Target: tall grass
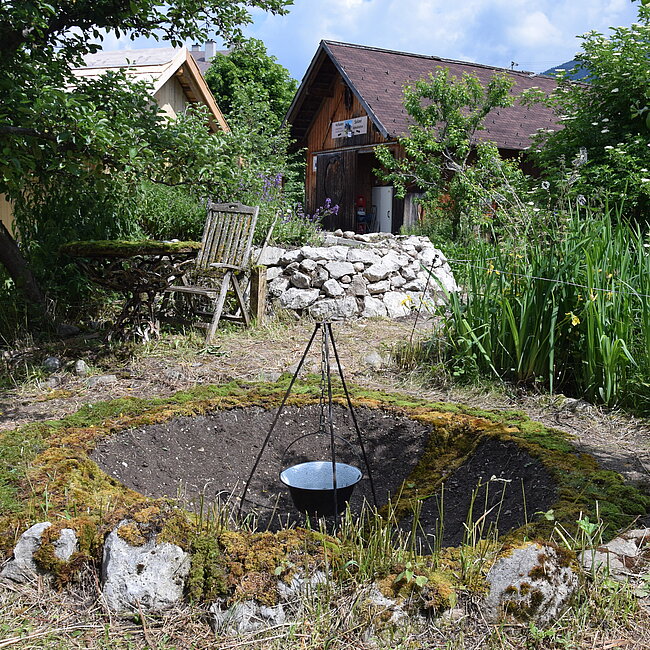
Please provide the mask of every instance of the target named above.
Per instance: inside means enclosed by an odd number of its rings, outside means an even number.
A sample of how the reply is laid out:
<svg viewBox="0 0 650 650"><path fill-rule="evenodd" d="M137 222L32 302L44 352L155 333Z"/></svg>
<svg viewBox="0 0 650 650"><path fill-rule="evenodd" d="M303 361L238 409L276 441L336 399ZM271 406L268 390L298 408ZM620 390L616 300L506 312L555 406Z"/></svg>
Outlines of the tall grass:
<svg viewBox="0 0 650 650"><path fill-rule="evenodd" d="M467 261L453 266L464 288L460 294L446 294L448 310L443 332L448 345L447 352L458 375L490 375L524 384L542 383L552 391L560 390L607 405L628 404L650 411L650 254L640 230L617 222L615 215L584 212L563 216L552 231L522 241L478 242L468 250Z"/></svg>

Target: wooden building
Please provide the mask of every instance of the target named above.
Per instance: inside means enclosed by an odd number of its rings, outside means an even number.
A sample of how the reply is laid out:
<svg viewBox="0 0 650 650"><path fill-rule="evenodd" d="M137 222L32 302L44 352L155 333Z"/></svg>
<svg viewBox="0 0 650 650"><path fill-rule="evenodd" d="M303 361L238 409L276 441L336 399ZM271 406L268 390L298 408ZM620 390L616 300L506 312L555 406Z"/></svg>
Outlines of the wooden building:
<svg viewBox="0 0 650 650"><path fill-rule="evenodd" d="M372 171L380 166L373 151L378 145L390 145L399 154L397 139L409 133L408 116L403 106L403 87L447 67L456 78L465 73L473 74L486 84L495 73L507 73L515 82L512 92L516 95L535 86L548 93L556 87L556 80L526 72L508 70L477 64L322 40L285 119L291 126L292 135L307 152L306 187L306 207L311 213L328 198L339 207L338 215L329 218L325 225L328 229L361 230L357 214L363 210L376 215L371 229L398 232L403 224L412 223L417 217L416 194L407 195L403 201L395 198L390 187L385 187ZM513 106L494 110L486 118L478 137L495 142L503 157L513 157L529 147L532 135L539 129L559 128L552 110L542 105L524 106L516 102Z"/></svg>
<svg viewBox="0 0 650 650"><path fill-rule="evenodd" d="M103 51L85 56L85 66L72 71L75 76L81 78L96 78L110 70L124 69L133 80L144 80L150 83L152 97L167 116L172 119L179 115L191 104L202 104L208 108L209 119L208 128L212 133L229 131L229 127L208 86L195 59L188 51L186 47L176 48L166 47L134 50ZM0 195L0 219L11 233L13 229L13 213L11 204L4 195Z"/></svg>

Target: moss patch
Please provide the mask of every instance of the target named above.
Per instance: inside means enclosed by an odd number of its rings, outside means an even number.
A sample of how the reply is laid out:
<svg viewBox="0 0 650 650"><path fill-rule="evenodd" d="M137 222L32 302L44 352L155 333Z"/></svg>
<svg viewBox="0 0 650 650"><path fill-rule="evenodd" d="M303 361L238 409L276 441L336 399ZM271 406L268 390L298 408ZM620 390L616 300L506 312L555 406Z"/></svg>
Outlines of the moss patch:
<svg viewBox="0 0 650 650"><path fill-rule="evenodd" d="M115 524L128 513L146 512L142 519L157 519L171 509L130 490L105 474L87 456L99 440L126 428L168 421L179 416L192 416L216 410L256 406L267 409L277 408L288 385L289 377L285 376L274 384L236 382L215 386L201 386L164 398L146 399L126 398L89 405L61 420L30 424L13 431L0 433L0 510L4 513L2 545L7 553L15 541L15 532L43 519L86 517L100 525ZM543 463L556 481L560 496L553 508L555 519L572 531L580 512L594 519L596 502L611 534L648 510L650 499L636 488L625 484L619 474L601 469L594 458L576 453L567 435L532 421L522 414L484 411L453 404L433 403L402 395L352 388L351 393L355 406L381 409L419 421L431 429L429 441L418 465L404 483L401 508L410 511L410 501L431 495L447 472L461 465L483 439L493 437L514 442ZM281 551L269 550L270 538L248 539L247 544L257 549L254 561L241 545L241 538L220 538L218 551L226 556L229 570L241 563L242 574L277 568L293 551L282 540L274 539L273 544L284 544ZM317 403L319 391L317 377L296 384L287 403L298 406ZM178 520L172 519L178 530L158 525L162 533L186 548L197 543ZM525 534L529 537L547 535L555 523L543 517L512 537L513 541ZM243 594L264 591L264 585L227 585ZM336 401L345 406L339 390ZM211 551L207 546L201 552L210 555Z"/></svg>

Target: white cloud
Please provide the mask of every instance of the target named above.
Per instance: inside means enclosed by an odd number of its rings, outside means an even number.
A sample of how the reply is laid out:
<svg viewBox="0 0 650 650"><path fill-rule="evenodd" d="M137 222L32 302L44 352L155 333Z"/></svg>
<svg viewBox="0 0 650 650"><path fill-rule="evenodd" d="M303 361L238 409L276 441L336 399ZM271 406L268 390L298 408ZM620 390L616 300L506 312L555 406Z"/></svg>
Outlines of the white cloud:
<svg viewBox="0 0 650 650"><path fill-rule="evenodd" d="M562 32L550 22L547 16L542 11L537 11L533 13L523 16L522 20L508 30L509 40L514 44L526 47L545 46L551 44L559 44L562 40Z"/></svg>

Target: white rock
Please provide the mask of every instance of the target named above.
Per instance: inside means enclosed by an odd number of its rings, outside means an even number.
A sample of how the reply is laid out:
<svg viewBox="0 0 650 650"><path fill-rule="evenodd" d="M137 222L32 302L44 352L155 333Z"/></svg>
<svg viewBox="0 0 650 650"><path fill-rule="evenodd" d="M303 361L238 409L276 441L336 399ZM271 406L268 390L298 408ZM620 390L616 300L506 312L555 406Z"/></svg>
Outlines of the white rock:
<svg viewBox="0 0 650 650"><path fill-rule="evenodd" d="M303 574L299 571L293 575L289 583L280 580L277 585L277 589L280 600L285 602L292 600L302 595L308 595L317 590L320 585L326 584L327 580L327 575L321 571L315 571L309 578L305 578Z"/></svg>
<svg viewBox="0 0 650 650"><path fill-rule="evenodd" d="M362 313L362 316L366 318L379 317L383 317L387 316L387 308L381 300L367 295L364 299L364 305Z"/></svg>
<svg viewBox="0 0 650 650"><path fill-rule="evenodd" d="M353 296L364 296L368 294L367 287L367 282L362 276L356 275L352 278L349 289Z"/></svg>
<svg viewBox="0 0 650 650"><path fill-rule="evenodd" d="M344 231L342 236L346 239L354 239L356 233L353 231Z"/></svg>
<svg viewBox="0 0 650 650"><path fill-rule="evenodd" d="M329 274L327 270L322 266L318 266L318 267L311 281L312 287L321 288L325 282L329 279Z"/></svg>
<svg viewBox="0 0 650 650"><path fill-rule="evenodd" d="M154 538L139 547L133 547L117 535L117 528L108 535L104 547L102 570L103 595L107 605L114 613L129 614L141 608L143 612L152 613L160 612L172 607L182 600L185 581L190 569L190 556L177 546L169 543L157 544Z"/></svg>
<svg viewBox="0 0 650 650"><path fill-rule="evenodd" d="M258 249L254 250L251 257L256 265L274 266L278 264L280 260L287 251L283 248L268 246L264 250Z"/></svg>
<svg viewBox="0 0 650 650"><path fill-rule="evenodd" d="M266 269L266 276L267 282L271 282L277 278L282 275L282 268L278 266L271 266Z"/></svg>
<svg viewBox="0 0 650 650"><path fill-rule="evenodd" d="M318 265L316 261L312 259L304 259L300 264L301 270L307 273L311 273L315 271Z"/></svg>
<svg viewBox="0 0 650 650"><path fill-rule="evenodd" d="M395 250L391 250L381 260L383 264L388 265L392 267L394 271L397 271L411 263L411 258L405 254L399 253Z"/></svg>
<svg viewBox="0 0 650 650"><path fill-rule="evenodd" d="M318 247L304 246L300 249L303 259L334 261L345 261L347 256L348 250L347 246L328 246Z"/></svg>
<svg viewBox="0 0 650 650"><path fill-rule="evenodd" d="M398 266L394 265L386 264L382 261L372 265L364 271L363 276L371 283L377 282L385 279L392 273L398 270Z"/></svg>
<svg viewBox="0 0 650 650"><path fill-rule="evenodd" d="M382 357L377 351L373 350L363 358L363 363L375 370L379 370L383 367L384 362Z"/></svg>
<svg viewBox="0 0 650 650"><path fill-rule="evenodd" d="M336 229L332 234L336 237L341 237L343 236L343 232L342 229Z"/></svg>
<svg viewBox="0 0 650 650"><path fill-rule="evenodd" d="M335 298L343 295L345 292L343 288L340 283L333 279L329 279L322 285L322 289L328 297Z"/></svg>
<svg viewBox="0 0 650 650"><path fill-rule="evenodd" d="M347 253L347 261L351 263L361 263L370 265L378 263L380 261L380 257L374 252L366 248L351 248Z"/></svg>
<svg viewBox="0 0 650 650"><path fill-rule="evenodd" d="M353 265L354 268L357 273L361 273L363 272L365 268L365 264L362 262L354 262Z"/></svg>
<svg viewBox="0 0 650 650"><path fill-rule="evenodd" d="M85 361L80 359L75 361L74 368L74 372L76 376L82 377L86 377L89 371L88 367Z"/></svg>
<svg viewBox="0 0 650 650"><path fill-rule="evenodd" d="M38 570L34 561L33 556L40 546L42 537L44 531L51 526L51 522L42 522L33 525L21 535L13 551L13 559L4 567L0 573L0 578L7 579L19 583L25 583L35 579L38 574Z"/></svg>
<svg viewBox="0 0 650 650"><path fill-rule="evenodd" d="M61 530L59 537L53 542L54 554L59 560L67 562L78 549L78 541L74 530L67 528Z"/></svg>
<svg viewBox="0 0 650 650"><path fill-rule="evenodd" d="M385 280L378 282L374 283L370 283L366 286L368 293L372 295L385 293L390 290L390 281Z"/></svg>
<svg viewBox="0 0 650 650"><path fill-rule="evenodd" d="M296 270L291 276L290 281L291 285L297 288L302 289L306 289L310 287L310 277L307 275Z"/></svg>
<svg viewBox="0 0 650 650"><path fill-rule="evenodd" d="M391 289L398 289L402 287L406 284L406 281L401 275L397 274L390 278Z"/></svg>
<svg viewBox="0 0 650 650"><path fill-rule="evenodd" d="M304 309L309 306L317 300L319 295L319 289L304 289L290 288L280 296L280 302L281 306L287 309L298 310Z"/></svg>
<svg viewBox="0 0 650 650"><path fill-rule="evenodd" d="M312 305L309 310L310 315L315 319L320 320L341 320L358 315L359 309L355 298L348 296L349 297L334 299L325 299L319 300Z"/></svg>
<svg viewBox="0 0 650 650"><path fill-rule="evenodd" d="M281 625L285 622L286 616L284 609L281 604L273 607L263 606L252 600L235 603L227 609L222 609L222 601L210 605L209 611L212 615L213 628L218 632L235 632L241 634L253 632L270 627Z"/></svg>
<svg viewBox="0 0 650 650"><path fill-rule="evenodd" d="M113 384L118 382L118 376L111 374L107 375L103 375L91 377L87 381L88 387L93 387L99 385L104 385Z"/></svg>
<svg viewBox="0 0 650 650"><path fill-rule="evenodd" d="M352 264L348 262L336 261L331 261L324 266L329 273L332 278L337 279L342 277L346 275L351 275L355 273L355 270Z"/></svg>
<svg viewBox="0 0 650 650"><path fill-rule="evenodd" d="M489 622L496 622L508 612L516 618L547 624L557 620L573 595L578 585L578 577L574 572L561 558L553 547L532 543L523 547L514 549L511 554L498 560L490 570L486 578L490 590L483 603L483 614ZM521 611L521 616L517 616L517 611Z"/></svg>
<svg viewBox="0 0 650 650"><path fill-rule="evenodd" d="M403 287L402 287L404 291L415 291L420 292L424 291L426 282L420 278L416 278L404 283Z"/></svg>
<svg viewBox="0 0 650 650"><path fill-rule="evenodd" d="M419 264L415 265L413 264L409 264L400 270L401 275L408 281L416 279L418 273L420 269Z"/></svg>
<svg viewBox="0 0 650 650"><path fill-rule="evenodd" d="M352 281L352 277L354 276L349 275L345 275L339 278L339 282L340 282L345 285L349 285Z"/></svg>
<svg viewBox="0 0 650 650"><path fill-rule="evenodd" d="M390 292L385 293L383 301L388 313L388 316L392 318L397 318L407 316L411 310L411 301L407 293L390 291Z"/></svg>
<svg viewBox="0 0 650 650"><path fill-rule="evenodd" d="M301 249L287 250L281 257L279 261L281 265L285 266L294 262L300 262L303 258L303 254Z"/></svg>
<svg viewBox="0 0 650 650"><path fill-rule="evenodd" d="M281 275L268 284L268 290L270 295L277 298L286 292L289 286L289 279Z"/></svg>

